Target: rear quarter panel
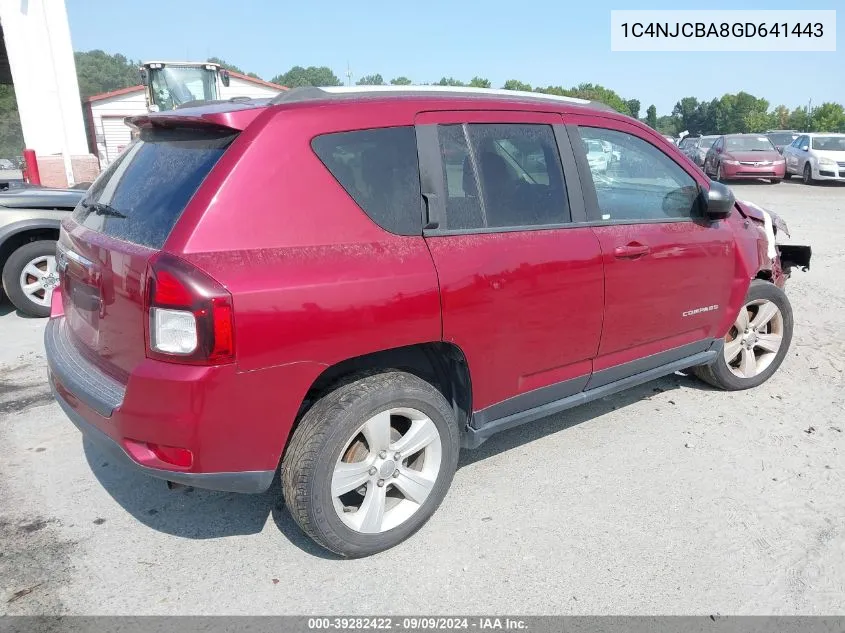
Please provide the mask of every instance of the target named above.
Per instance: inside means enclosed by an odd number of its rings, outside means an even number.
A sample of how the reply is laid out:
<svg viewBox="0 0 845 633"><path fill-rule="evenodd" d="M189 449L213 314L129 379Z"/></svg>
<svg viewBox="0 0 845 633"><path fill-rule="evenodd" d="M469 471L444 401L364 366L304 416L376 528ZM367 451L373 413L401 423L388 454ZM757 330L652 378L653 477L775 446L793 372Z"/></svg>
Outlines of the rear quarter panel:
<svg viewBox="0 0 845 633"><path fill-rule="evenodd" d="M340 361L375 351L441 339L440 297L434 264L422 236L395 236L376 225L340 186L311 149L310 142L316 134L389 125L412 125L415 108L365 109L342 106L271 109L260 116L231 146L185 211L164 247L208 272L232 293L235 307L235 340L238 372L255 372L250 384L265 391L275 415L258 422L254 430L280 449L309 387L324 369Z"/></svg>

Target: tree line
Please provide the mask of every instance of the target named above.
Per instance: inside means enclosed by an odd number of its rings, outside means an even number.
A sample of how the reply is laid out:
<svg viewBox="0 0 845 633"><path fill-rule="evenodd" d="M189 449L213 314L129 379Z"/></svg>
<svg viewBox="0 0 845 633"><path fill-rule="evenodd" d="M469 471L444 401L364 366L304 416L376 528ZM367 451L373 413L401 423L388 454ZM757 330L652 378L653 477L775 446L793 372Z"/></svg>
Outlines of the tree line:
<svg viewBox="0 0 845 633"><path fill-rule="evenodd" d="M656 107L650 104L641 119L641 102L636 99L627 99L610 89L597 84L585 83L567 88L560 85L534 86L517 79L508 79L500 88L572 97L601 102L621 113L641 120L661 133L675 135L687 131L690 135L762 132L771 129L790 129L815 132L845 132L845 109L841 103L826 102L814 107L797 107L791 110L784 105L771 107L768 101L745 92L724 95L709 101L700 101L695 97L685 97L678 101L670 114L658 117ZM119 54L112 55L100 50L74 53L81 98L139 84L139 63ZM19 156L23 147L23 140L12 87L0 85L0 158ZM270 82L289 87L312 86L340 86L344 83L328 66L297 66L271 78ZM415 81L406 76L397 76L387 80L379 73L363 75L356 81L356 85L433 85L493 88L489 79L477 75L467 81L445 75L435 82ZM259 75L244 70L218 57L211 57L207 61L220 64L224 68L259 79Z"/></svg>

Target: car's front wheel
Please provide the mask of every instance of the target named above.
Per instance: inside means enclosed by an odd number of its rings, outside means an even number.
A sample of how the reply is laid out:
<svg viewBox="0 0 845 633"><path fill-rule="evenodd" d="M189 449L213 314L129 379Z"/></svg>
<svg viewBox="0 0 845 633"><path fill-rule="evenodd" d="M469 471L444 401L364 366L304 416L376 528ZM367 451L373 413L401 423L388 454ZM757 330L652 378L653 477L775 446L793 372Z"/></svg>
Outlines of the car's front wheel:
<svg viewBox="0 0 845 633"><path fill-rule="evenodd" d="M392 371L365 377L346 383L319 399L305 414L291 437L282 465L282 483L285 500L290 513L305 533L325 548L345 557L362 557L393 547L413 534L430 518L445 496L456 470L460 443L458 427L452 408L440 392L422 379L404 372Z"/></svg>
<svg viewBox="0 0 845 633"><path fill-rule="evenodd" d="M784 292L772 283L764 280L754 280L751 284L744 303L727 335L722 353L711 363L694 369L695 374L704 381L725 390L740 390L758 386L770 378L781 364L789 349L793 332L793 316L791 306Z"/></svg>
<svg viewBox="0 0 845 633"><path fill-rule="evenodd" d="M812 169L811 165L808 161L805 165L803 170L802 177L803 183L808 185L812 185L815 181L812 175Z"/></svg>
<svg viewBox="0 0 845 633"><path fill-rule="evenodd" d="M3 288L11 303L21 312L28 316L39 317L49 316L51 303L52 292L59 282L59 276L56 266L56 242L49 240L40 240L25 244L16 249L8 258L3 268L2 277Z"/></svg>

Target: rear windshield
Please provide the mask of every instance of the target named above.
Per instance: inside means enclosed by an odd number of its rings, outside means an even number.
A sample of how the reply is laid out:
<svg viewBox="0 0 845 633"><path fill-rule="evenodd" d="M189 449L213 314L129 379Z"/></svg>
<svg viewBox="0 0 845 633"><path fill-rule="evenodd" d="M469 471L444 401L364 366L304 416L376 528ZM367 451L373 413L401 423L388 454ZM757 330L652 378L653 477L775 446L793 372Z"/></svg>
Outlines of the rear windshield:
<svg viewBox="0 0 845 633"><path fill-rule="evenodd" d="M173 129L146 129L94 183L74 213L74 219L85 227L122 240L157 249L161 248L194 193L236 135L231 130Z"/></svg>

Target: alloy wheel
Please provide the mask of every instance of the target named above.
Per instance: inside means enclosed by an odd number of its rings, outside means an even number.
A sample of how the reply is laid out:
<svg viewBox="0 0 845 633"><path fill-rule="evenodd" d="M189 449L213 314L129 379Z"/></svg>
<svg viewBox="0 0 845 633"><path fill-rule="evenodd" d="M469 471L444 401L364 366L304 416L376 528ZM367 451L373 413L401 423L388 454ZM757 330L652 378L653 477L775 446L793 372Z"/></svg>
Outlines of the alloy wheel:
<svg viewBox="0 0 845 633"><path fill-rule="evenodd" d="M724 352L725 360L731 372L738 377L747 379L757 376L769 367L777 355L782 343L784 331L784 318L779 308L774 302L764 299L752 301L743 306L734 324L725 339Z"/></svg>
<svg viewBox="0 0 845 633"><path fill-rule="evenodd" d="M443 451L439 432L433 421L423 413L413 408L392 408L377 414L365 422L348 441L334 468L331 484L331 494L336 513L346 526L360 533L381 533L397 527L405 522L418 511L434 488L441 466Z"/></svg>
<svg viewBox="0 0 845 633"><path fill-rule="evenodd" d="M53 289L59 284L59 275L57 271L56 258L51 255L42 255L33 259L26 264L20 274L20 286L24 294L29 300L38 305L47 306L51 305L51 297Z"/></svg>

